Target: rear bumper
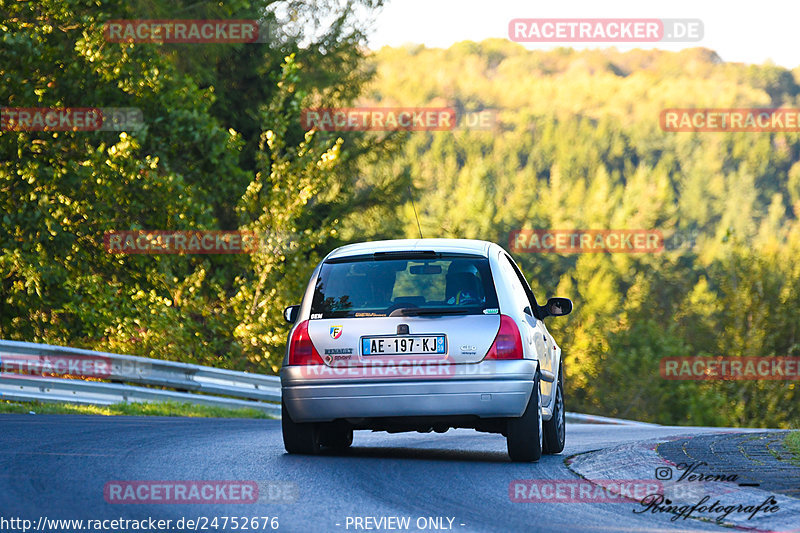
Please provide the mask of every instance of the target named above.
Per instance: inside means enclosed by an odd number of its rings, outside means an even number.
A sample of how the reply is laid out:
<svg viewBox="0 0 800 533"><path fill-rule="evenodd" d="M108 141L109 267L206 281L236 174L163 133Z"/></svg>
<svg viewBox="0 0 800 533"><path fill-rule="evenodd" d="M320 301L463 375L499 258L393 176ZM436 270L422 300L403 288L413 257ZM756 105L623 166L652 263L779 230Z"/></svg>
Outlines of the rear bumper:
<svg viewBox="0 0 800 533"><path fill-rule="evenodd" d="M420 369L379 374L374 369L314 367L285 366L281 371L282 396L290 415L295 422L321 422L345 418L468 415L484 418L517 417L522 415L530 398L537 362L532 360L494 361L470 364L440 365Z"/></svg>

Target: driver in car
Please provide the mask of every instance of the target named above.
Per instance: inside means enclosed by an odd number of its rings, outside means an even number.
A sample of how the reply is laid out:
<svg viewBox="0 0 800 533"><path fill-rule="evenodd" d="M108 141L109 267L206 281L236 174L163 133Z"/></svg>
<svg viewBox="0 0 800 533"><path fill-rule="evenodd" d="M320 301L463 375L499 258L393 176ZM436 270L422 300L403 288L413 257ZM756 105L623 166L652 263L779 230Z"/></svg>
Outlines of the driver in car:
<svg viewBox="0 0 800 533"><path fill-rule="evenodd" d="M446 278L446 293L448 296L445 302L449 305L477 305L482 303L480 278L476 267L471 264L465 264L454 262L449 267Z"/></svg>

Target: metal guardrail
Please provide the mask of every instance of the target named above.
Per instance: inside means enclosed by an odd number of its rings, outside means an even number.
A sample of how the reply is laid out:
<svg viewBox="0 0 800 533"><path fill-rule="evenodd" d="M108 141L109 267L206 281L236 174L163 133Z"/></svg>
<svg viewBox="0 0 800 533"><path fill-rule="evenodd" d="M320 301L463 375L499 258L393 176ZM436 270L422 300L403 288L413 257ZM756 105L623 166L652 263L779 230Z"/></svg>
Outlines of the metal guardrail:
<svg viewBox="0 0 800 533"><path fill-rule="evenodd" d="M655 424L630 420L606 417L595 415L590 415L578 413L565 412L566 421L568 422L584 424L602 424L621 425L651 427L658 427L659 425Z"/></svg>
<svg viewBox="0 0 800 533"><path fill-rule="evenodd" d="M271 402L280 402L281 394L279 377L260 375L177 362L25 342L0 340L0 399L19 401L38 400L103 405L121 402L175 401L214 406L234 408L247 407L259 409L273 415L280 415L280 406ZM42 373L104 379L113 383L35 376ZM129 385L123 383L158 386L177 390L172 391ZM232 396L228 398L215 395Z"/></svg>
<svg viewBox="0 0 800 533"><path fill-rule="evenodd" d="M247 373L177 362L25 342L0 340L0 400L31 401L39 400L82 404L103 405L126 402L172 401L231 408L255 408L275 416L280 416L281 385L279 377ZM657 426L641 422L566 412L567 422L577 423ZM113 383L34 376L35 373L57 374L100 378ZM125 383L166 387L177 390L172 391L129 385ZM73 362L76 372L71 372Z"/></svg>

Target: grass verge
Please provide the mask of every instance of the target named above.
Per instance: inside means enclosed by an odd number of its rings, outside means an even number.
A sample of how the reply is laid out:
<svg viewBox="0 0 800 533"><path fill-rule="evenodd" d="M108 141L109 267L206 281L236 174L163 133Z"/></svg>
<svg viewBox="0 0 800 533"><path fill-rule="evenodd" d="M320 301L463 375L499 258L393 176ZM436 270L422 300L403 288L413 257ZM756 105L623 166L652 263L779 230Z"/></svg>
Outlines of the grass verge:
<svg viewBox="0 0 800 533"><path fill-rule="evenodd" d="M784 437L783 445L786 450L792 453L793 457L794 458L790 461L795 464L800 465L800 430L795 430L788 434Z"/></svg>
<svg viewBox="0 0 800 533"><path fill-rule="evenodd" d="M28 402L22 403L0 400L0 413L41 414L83 414L113 416L156 416L189 417L234 418L251 418L266 419L273 418L259 409L243 408L234 409L175 402L125 403L114 404L107 406L99 406L41 402Z"/></svg>

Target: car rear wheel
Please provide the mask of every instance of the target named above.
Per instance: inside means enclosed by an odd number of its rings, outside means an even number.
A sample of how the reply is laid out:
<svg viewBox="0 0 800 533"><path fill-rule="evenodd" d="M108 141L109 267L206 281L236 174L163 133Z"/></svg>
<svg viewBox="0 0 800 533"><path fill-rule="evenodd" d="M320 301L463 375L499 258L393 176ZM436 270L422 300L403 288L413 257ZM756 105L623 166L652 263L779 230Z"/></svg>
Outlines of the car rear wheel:
<svg viewBox="0 0 800 533"><path fill-rule="evenodd" d="M548 454L557 454L564 450L565 442L565 414L563 384L563 368L559 368L559 377L555 393L555 399L553 409L553 415L549 421L544 422L543 426L544 432L544 446L543 453Z"/></svg>
<svg viewBox="0 0 800 533"><path fill-rule="evenodd" d="M534 380L532 393L525 411L520 418L510 418L507 423L507 446L509 457L516 462L531 462L538 461L542 454L543 442L543 433L539 384L539 374L537 370Z"/></svg>
<svg viewBox="0 0 800 533"><path fill-rule="evenodd" d="M282 401L282 430L284 446L287 452L291 454L317 454L320 449L320 431L317 425L312 423L297 423L292 420L284 403Z"/></svg>

